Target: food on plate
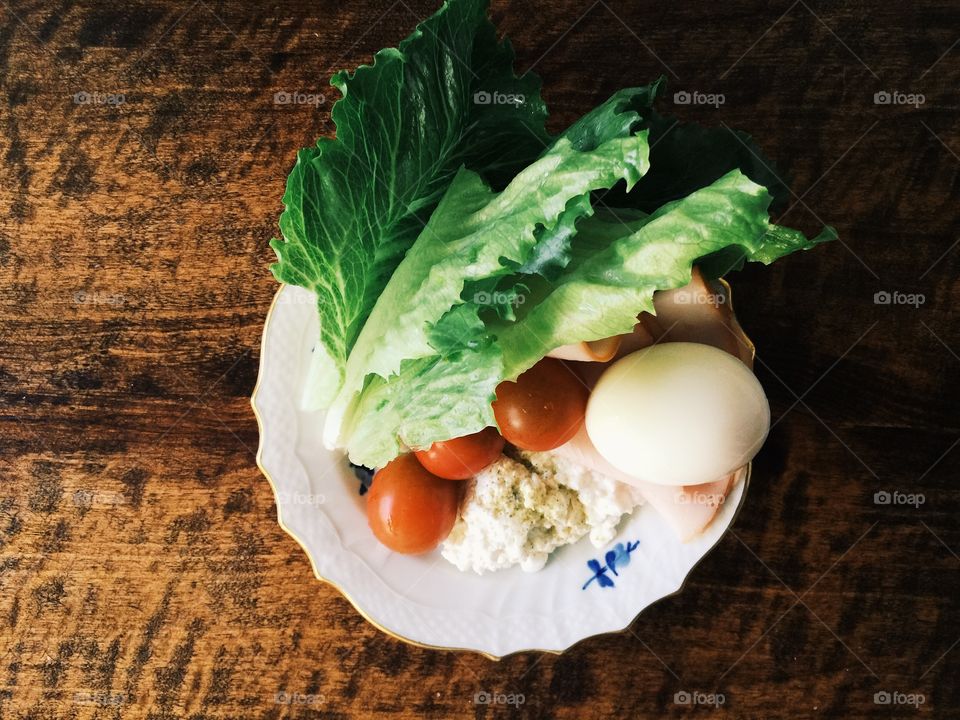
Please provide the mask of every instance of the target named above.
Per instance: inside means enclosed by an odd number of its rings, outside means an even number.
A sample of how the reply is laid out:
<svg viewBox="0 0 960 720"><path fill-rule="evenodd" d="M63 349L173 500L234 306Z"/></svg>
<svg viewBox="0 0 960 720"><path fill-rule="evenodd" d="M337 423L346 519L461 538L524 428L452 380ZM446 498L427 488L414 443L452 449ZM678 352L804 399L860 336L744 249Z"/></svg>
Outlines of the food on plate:
<svg viewBox="0 0 960 720"><path fill-rule="evenodd" d="M519 451L512 457L503 457L476 476L470 487L462 513L441 547L441 555L462 570L471 570L480 574L517 565L527 571L540 570L553 550L587 536L596 547L602 547L612 540L621 517L643 503L643 498L635 488L608 478L554 454Z"/></svg>
<svg viewBox="0 0 960 720"><path fill-rule="evenodd" d="M562 346L549 352L548 357L566 360L606 362L616 355L622 343L624 336L618 336L585 342L581 342Z"/></svg>
<svg viewBox="0 0 960 720"><path fill-rule="evenodd" d="M535 451L551 450L570 440L576 433L583 422L587 406L588 392L581 379L561 362L552 358L544 358L531 368L520 374L516 380L502 382L496 389L496 398L492 406L497 425L506 440L518 448Z"/></svg>
<svg viewBox="0 0 960 720"><path fill-rule="evenodd" d="M348 461L348 465L356 480L359 480L358 493L362 495L366 494L372 484L374 470L365 466L355 464Z"/></svg>
<svg viewBox="0 0 960 720"><path fill-rule="evenodd" d="M609 463L596 449L583 426L574 439L556 450L555 454L576 465L617 481L626 486L636 488L645 502L657 512L673 530L681 541L685 542L695 537L708 526L720 508L734 484L743 474L743 469L709 483L683 487L664 485L641 481L622 472Z"/></svg>
<svg viewBox="0 0 960 720"><path fill-rule="evenodd" d="M449 533L456 519L463 491L463 483L444 480L430 473L409 453L393 460L375 474L373 483L367 494L366 508L369 525L379 541L389 548L401 553L418 554L434 549Z"/></svg>
<svg viewBox="0 0 960 720"><path fill-rule="evenodd" d="M472 477L499 458L505 444L504 438L493 428L489 427L471 435L446 441L434 442L429 449L415 451L416 458L430 472L442 478L453 480L464 480Z"/></svg>
<svg viewBox="0 0 960 720"><path fill-rule="evenodd" d="M740 359L751 368L753 360L753 348L738 325L723 287L707 281L696 266L693 271L690 283L682 287L657 293L654 298L656 315L645 314L642 319L655 342L695 342L717 347Z"/></svg>
<svg viewBox="0 0 960 720"><path fill-rule="evenodd" d="M770 410L763 388L750 370L737 358L710 345L686 342L667 342L639 350L616 361L602 375L591 393L586 415L587 433L600 454L629 477L648 482L681 486L705 483L724 476L743 466L756 454L766 437L770 422Z"/></svg>
<svg viewBox="0 0 960 720"><path fill-rule="evenodd" d="M724 127L705 128L662 115L654 108L665 81L620 90L556 135L546 131L547 110L536 75L513 73L513 50L489 22L485 0L449 0L406 39L353 72L338 72L331 81L343 96L331 108L337 136L300 151L287 183L273 274L279 280L314 292L319 323L301 400L305 412L324 412L322 441L357 466L378 468L366 501L372 530L386 546L399 552L423 553L443 542L443 555L460 567L481 571L514 565L538 567L552 549L585 536L608 541L622 516L644 501L685 540L705 529L763 440L770 417L762 391L750 372L754 352L733 315L721 277L751 261L766 264L837 237L828 226L812 237L769 220L784 205L788 192L750 136Z"/></svg>

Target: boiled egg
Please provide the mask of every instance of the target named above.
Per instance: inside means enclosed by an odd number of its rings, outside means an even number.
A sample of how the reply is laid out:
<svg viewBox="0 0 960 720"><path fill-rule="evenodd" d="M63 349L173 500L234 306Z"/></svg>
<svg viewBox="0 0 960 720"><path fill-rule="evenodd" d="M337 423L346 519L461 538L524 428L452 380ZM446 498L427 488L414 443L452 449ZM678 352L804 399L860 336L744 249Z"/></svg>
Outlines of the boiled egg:
<svg viewBox="0 0 960 720"><path fill-rule="evenodd" d="M647 482L678 486L694 485L713 481L741 467L751 460L763 444L770 427L769 405L761 385L748 367L735 357L715 347L696 343L672 342L651 346L623 357L602 374L588 401L585 424L590 439L600 454L612 465L627 475Z"/></svg>

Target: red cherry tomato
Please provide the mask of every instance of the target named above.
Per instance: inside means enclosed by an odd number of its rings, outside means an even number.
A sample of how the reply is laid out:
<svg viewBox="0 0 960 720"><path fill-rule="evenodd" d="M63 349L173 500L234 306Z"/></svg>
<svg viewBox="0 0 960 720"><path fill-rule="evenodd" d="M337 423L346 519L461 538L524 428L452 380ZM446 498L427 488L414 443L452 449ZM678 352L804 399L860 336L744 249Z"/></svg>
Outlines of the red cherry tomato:
<svg viewBox="0 0 960 720"><path fill-rule="evenodd" d="M464 483L457 483L439 478L427 471L411 453L396 458L376 473L370 490L367 494L367 512L368 522L376 538L387 547L397 552L409 554L425 553L433 549L448 535L456 520Z"/></svg>
<svg viewBox="0 0 960 720"><path fill-rule="evenodd" d="M489 427L477 433L446 441L434 443L429 449L415 452L416 457L428 471L442 478L453 480L464 480L474 476L497 459L503 450L505 441L495 428Z"/></svg>
<svg viewBox="0 0 960 720"><path fill-rule="evenodd" d="M560 360L546 357L519 377L515 382L503 382L496 388L496 399L492 407L501 433L508 442L520 448L533 451L544 451L558 447L576 435L584 418L589 393L583 383Z"/></svg>

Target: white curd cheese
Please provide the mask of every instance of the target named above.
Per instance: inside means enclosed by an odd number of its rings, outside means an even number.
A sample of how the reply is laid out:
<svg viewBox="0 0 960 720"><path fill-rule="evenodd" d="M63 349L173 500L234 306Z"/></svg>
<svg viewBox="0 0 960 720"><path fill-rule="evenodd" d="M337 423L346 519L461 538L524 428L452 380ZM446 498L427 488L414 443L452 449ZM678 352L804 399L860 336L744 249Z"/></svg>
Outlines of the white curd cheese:
<svg viewBox="0 0 960 720"><path fill-rule="evenodd" d="M621 517L643 502L635 488L598 474L551 453L521 452L516 453L516 459L504 456L479 473L470 483L459 517L450 534L441 547L442 556L462 570L472 570L479 574L516 565L529 572L541 569L554 549L572 543L589 534L592 543L599 548L612 540Z"/></svg>
<svg viewBox="0 0 960 720"><path fill-rule="evenodd" d="M621 517L643 503L643 497L637 488L610 478L550 452L536 453L521 451L521 456L529 462L541 476L554 478L556 482L575 491L586 515L591 543L598 548L604 547L614 538Z"/></svg>

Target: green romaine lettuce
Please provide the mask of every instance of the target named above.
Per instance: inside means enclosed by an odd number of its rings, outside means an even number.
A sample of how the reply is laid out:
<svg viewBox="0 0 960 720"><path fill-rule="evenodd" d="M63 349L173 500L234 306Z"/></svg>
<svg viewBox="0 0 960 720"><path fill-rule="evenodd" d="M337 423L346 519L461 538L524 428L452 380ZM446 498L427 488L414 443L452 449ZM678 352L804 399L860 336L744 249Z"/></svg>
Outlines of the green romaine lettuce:
<svg viewBox="0 0 960 720"><path fill-rule="evenodd" d="M359 392L366 377L372 374L387 378L398 372L402 361L436 354L428 339L429 326L460 301L466 280L477 281L506 274L526 261L537 244L538 230L549 235L564 216L576 218L592 212L591 204L582 202L593 190L607 189L622 180L631 188L648 169L648 150L645 131L640 135L610 140L590 151L576 151L567 139L562 139L540 158L518 174L501 193L494 193L473 171L461 170L413 246L391 276L368 318L347 361L343 396ZM564 221L572 228L573 219Z"/></svg>
<svg viewBox="0 0 960 720"><path fill-rule="evenodd" d="M472 169L499 188L538 156L549 140L543 127L547 111L539 96L540 80L533 74L517 78L512 71L513 51L507 41L499 42L487 16L485 0L449 0L397 47L378 51L372 64L335 75L330 82L343 94L331 110L337 139L321 138L314 147L301 150L287 183L280 225L283 239L270 242L279 259L271 268L278 281L302 286L316 293L321 336L315 349L307 407L325 407L334 397L343 380L347 358L367 318L392 273L423 228L428 217L462 165ZM512 102L493 102L492 92L511 97Z"/></svg>
<svg viewBox="0 0 960 720"><path fill-rule="evenodd" d="M789 196L789 190L775 169L774 163L766 157L748 133L724 127L713 128L682 122L677 118L661 115L654 107L654 102L665 88L665 78L660 78L646 87L621 90L611 100L618 99L622 113L633 111L643 119L637 125L648 129L651 148L651 171L627 194L614 191L604 199L610 207L633 207L650 213L667 202L681 198L712 183L734 169L738 169L755 182L766 187L771 196L771 212L782 212Z"/></svg>
<svg viewBox="0 0 960 720"><path fill-rule="evenodd" d="M447 348L431 345L438 335L430 330L447 312L464 301L461 296L467 280L477 281L505 275L525 262L537 243L538 230L550 234L563 216L570 213L579 216L593 211L589 204L576 201L598 189L608 189L621 180L630 188L648 169L648 149L645 130L638 135L609 140L589 151L577 151L567 139L561 139L536 161L519 173L501 193L494 193L476 174L464 169L458 174L424 229L390 279L370 315L348 359L343 387L331 406L326 435L328 443L341 444L340 420L350 418L368 376L388 379L399 372L404 361L433 357ZM457 314L456 319L470 322L465 331L478 326L474 318ZM449 347L449 336L442 341Z"/></svg>
<svg viewBox="0 0 960 720"><path fill-rule="evenodd" d="M495 423L491 407L497 383L515 378L554 348L569 343L600 338L631 331L639 311L652 311L654 291L679 287L689 282L694 262L726 248L735 248L744 259L768 263L788 253L809 248L836 236L831 228L809 241L801 232L769 224L770 193L735 169L712 184L663 207L648 217L635 216L628 220L612 215L584 220L578 227L577 241L582 239L596 251L576 256L555 281L547 281L538 301L519 306L515 323L494 318L484 329L492 340L442 357L423 358L404 364L399 375L387 379L372 377L343 425L342 438L352 461L373 467L381 466L408 447L425 447L436 441L470 434Z"/></svg>
<svg viewBox="0 0 960 720"><path fill-rule="evenodd" d="M800 231L770 224L768 216L772 195L738 170L731 171L710 185L662 207L645 219L619 225L620 237L611 242L601 238L594 247L607 246L570 264L548 295L536 304L521 306L521 313L515 323L501 323L488 328L503 350L504 377L512 380L554 348L575 342L596 340L631 331L640 312L655 314L653 292L681 287L689 283L694 263L724 250L743 261L770 263L783 256L837 238L833 228L826 228L816 237L808 240ZM618 222L584 222L577 237L617 234Z"/></svg>
<svg viewBox="0 0 960 720"><path fill-rule="evenodd" d="M515 378L555 347L630 331L640 311L653 311L652 293L686 285L695 263L712 278L751 261L766 263L837 236L829 227L814 238L769 223L769 211L782 209L788 190L748 134L726 128L704 128L661 115L653 107L665 81L619 91L554 138L547 134L539 81L534 75L514 76L512 50L486 17L487 0L448 0L397 47L376 53L373 64L331 79L342 95L331 111L338 135L300 152L287 184L280 224L283 239L270 242L279 259L271 268L277 279L315 292L321 325L304 397L306 409L328 408L325 435L326 444L345 448L354 462L379 467L405 450L468 434L494 424L491 402L498 383Z"/></svg>

